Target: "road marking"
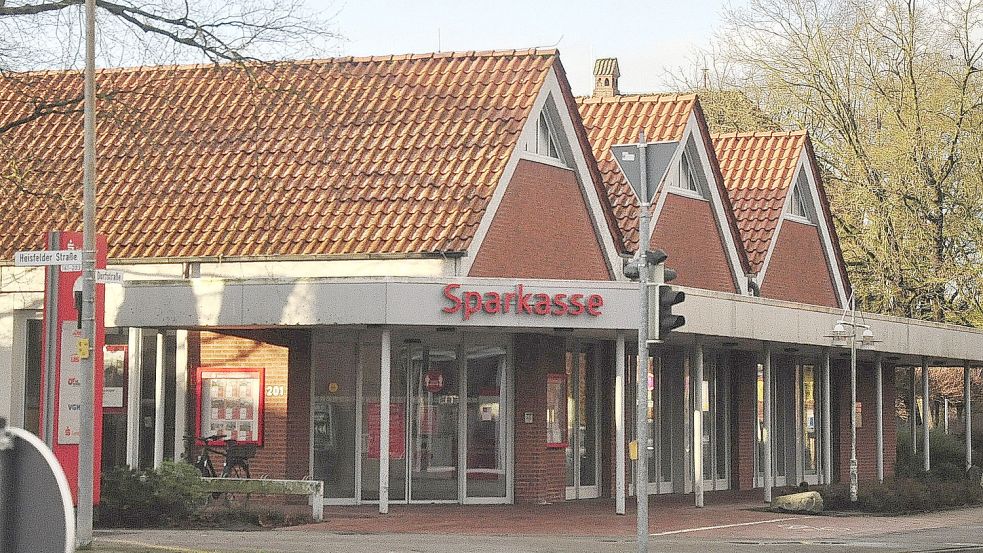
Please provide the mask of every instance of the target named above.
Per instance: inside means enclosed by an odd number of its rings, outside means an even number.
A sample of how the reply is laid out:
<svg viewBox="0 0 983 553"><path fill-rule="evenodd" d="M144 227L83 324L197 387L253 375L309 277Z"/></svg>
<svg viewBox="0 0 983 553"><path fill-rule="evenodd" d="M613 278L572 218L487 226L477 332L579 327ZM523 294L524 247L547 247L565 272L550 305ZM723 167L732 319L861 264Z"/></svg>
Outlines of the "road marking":
<svg viewBox="0 0 983 553"><path fill-rule="evenodd" d="M773 519L759 521L721 525L700 527L677 530L663 532L650 534L652 536L662 536L686 533L711 530L748 526L790 521L793 520L799 520L815 517L809 516L800 516L798 517L793 517Z"/></svg>

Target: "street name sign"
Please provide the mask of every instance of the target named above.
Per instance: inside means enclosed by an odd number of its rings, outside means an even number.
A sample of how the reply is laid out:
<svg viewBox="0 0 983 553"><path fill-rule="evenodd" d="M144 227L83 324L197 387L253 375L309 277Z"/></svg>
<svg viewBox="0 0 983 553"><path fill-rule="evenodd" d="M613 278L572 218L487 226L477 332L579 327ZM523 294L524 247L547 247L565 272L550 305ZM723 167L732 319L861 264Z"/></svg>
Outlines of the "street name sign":
<svg viewBox="0 0 983 553"><path fill-rule="evenodd" d="M45 266L58 265L81 264L82 260L82 254L81 250L43 250L41 251L28 251L16 252L14 261L16 266Z"/></svg>
<svg viewBox="0 0 983 553"><path fill-rule="evenodd" d="M95 279L96 283L107 284L123 284L124 280L124 275L122 271L116 270L96 269L95 274Z"/></svg>

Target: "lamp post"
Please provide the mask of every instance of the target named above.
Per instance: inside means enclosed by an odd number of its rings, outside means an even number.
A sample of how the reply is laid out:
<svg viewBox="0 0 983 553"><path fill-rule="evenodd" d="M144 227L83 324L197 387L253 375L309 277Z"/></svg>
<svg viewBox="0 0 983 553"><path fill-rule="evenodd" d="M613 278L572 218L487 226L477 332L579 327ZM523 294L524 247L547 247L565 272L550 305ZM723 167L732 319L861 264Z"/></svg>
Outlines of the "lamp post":
<svg viewBox="0 0 983 553"><path fill-rule="evenodd" d="M850 480L850 502L858 502L858 467L856 446L857 428L856 410L857 400L857 357L858 327L863 329L859 338L861 347L867 348L873 345L874 335L869 325L857 322L857 311L855 303L855 296L851 294L848 308L851 314L848 321L844 310L844 316L834 324L831 336L834 346L845 346L849 341L851 368L850 380L851 398L850 423L851 433Z"/></svg>

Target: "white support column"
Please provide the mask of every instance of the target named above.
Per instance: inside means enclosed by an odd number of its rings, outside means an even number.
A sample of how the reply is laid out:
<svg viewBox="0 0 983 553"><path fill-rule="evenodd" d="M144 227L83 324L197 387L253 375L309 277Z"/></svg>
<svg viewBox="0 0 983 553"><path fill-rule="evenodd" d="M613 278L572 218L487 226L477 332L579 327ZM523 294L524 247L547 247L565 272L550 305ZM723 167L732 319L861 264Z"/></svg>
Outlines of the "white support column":
<svg viewBox="0 0 983 553"><path fill-rule="evenodd" d="M187 432L186 407L188 399L187 395L188 369L188 330L176 330L175 385L175 421L174 444L174 461L180 461L185 452L185 436Z"/></svg>
<svg viewBox="0 0 983 553"><path fill-rule="evenodd" d="M140 404L142 373L142 353L143 333L142 329L131 327L128 331L127 366L127 396L126 407L127 427L126 438L127 442L126 451L126 458L127 466L132 469L139 469L139 455L140 433L142 424L140 412Z"/></svg>
<svg viewBox="0 0 983 553"><path fill-rule="evenodd" d="M379 514L387 514L389 510L389 471L390 457L389 453L390 431L391 371L391 332L389 328L383 328L381 339L380 396L380 419L379 446L380 458L379 481Z"/></svg>
<svg viewBox="0 0 983 553"><path fill-rule="evenodd" d="M948 425L949 402L948 397L944 397L943 400L943 416L942 418L944 432L947 436L949 432Z"/></svg>
<svg viewBox="0 0 983 553"><path fill-rule="evenodd" d="M764 495L764 501L768 503L772 501L773 470L772 459L772 385L771 346L767 341L764 345L763 358L764 414L763 453Z"/></svg>
<svg viewBox="0 0 983 553"><path fill-rule="evenodd" d="M617 334L616 347L615 403L614 413L616 428L616 450L615 454L616 474L616 514L622 515L626 513L625 483L626 477L625 444L625 354L625 335L622 331Z"/></svg>
<svg viewBox="0 0 983 553"><path fill-rule="evenodd" d="M972 399L971 388L971 366L969 362L965 360L964 365L964 405L965 429L966 470L969 470L973 466L972 449L972 407L971 403Z"/></svg>
<svg viewBox="0 0 983 553"><path fill-rule="evenodd" d="M830 381L831 357L829 348L826 348L823 355L822 378L822 396L823 405L822 428L823 472L823 483L827 485L832 483L832 428L831 421L832 415Z"/></svg>
<svg viewBox="0 0 983 553"><path fill-rule="evenodd" d="M156 335L155 378L155 406L154 429L154 443L153 466L157 470L163 462L164 452L165 410L164 385L164 333L158 330Z"/></svg>
<svg viewBox="0 0 983 553"><path fill-rule="evenodd" d="M923 469L927 472L931 470L930 453L930 405L929 401L930 383L928 368L928 361L927 357L922 357L922 390L923 396L922 400L923 444Z"/></svg>
<svg viewBox="0 0 983 553"><path fill-rule="evenodd" d="M917 420L916 391L916 366L911 366L909 378L910 378L910 397L908 402L910 414L909 415L909 429L911 441L911 449L913 456L917 451L917 444L918 440L916 418Z"/></svg>
<svg viewBox="0 0 983 553"><path fill-rule="evenodd" d="M877 353L875 363L875 372L876 400L875 404L876 414L876 462L877 478L882 483L884 479L884 437L883 406L883 354Z"/></svg>
<svg viewBox="0 0 983 553"><path fill-rule="evenodd" d="M692 410L693 430L693 485L696 507L704 507L703 450L702 444L703 418L703 409L704 350L701 341L697 340L694 349L694 386Z"/></svg>

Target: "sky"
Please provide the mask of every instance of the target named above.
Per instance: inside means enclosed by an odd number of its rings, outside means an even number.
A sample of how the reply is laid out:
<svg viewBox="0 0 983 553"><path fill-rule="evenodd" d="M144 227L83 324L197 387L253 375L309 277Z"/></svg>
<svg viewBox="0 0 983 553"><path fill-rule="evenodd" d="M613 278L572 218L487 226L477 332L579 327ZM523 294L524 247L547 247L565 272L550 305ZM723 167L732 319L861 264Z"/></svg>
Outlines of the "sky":
<svg viewBox="0 0 983 553"><path fill-rule="evenodd" d="M666 71L684 65L686 56L709 40L720 21L724 0L644 0L613 2L602 1L486 0L481 2L461 0L307 0L308 7L330 16L344 39L336 48L338 54L359 56L470 50L519 49L534 47L554 47L560 50L561 60L576 95L591 93L593 58L618 57L621 73L620 86L622 93L661 91L667 88ZM729 5L739 5L741 0L732 0Z"/></svg>

